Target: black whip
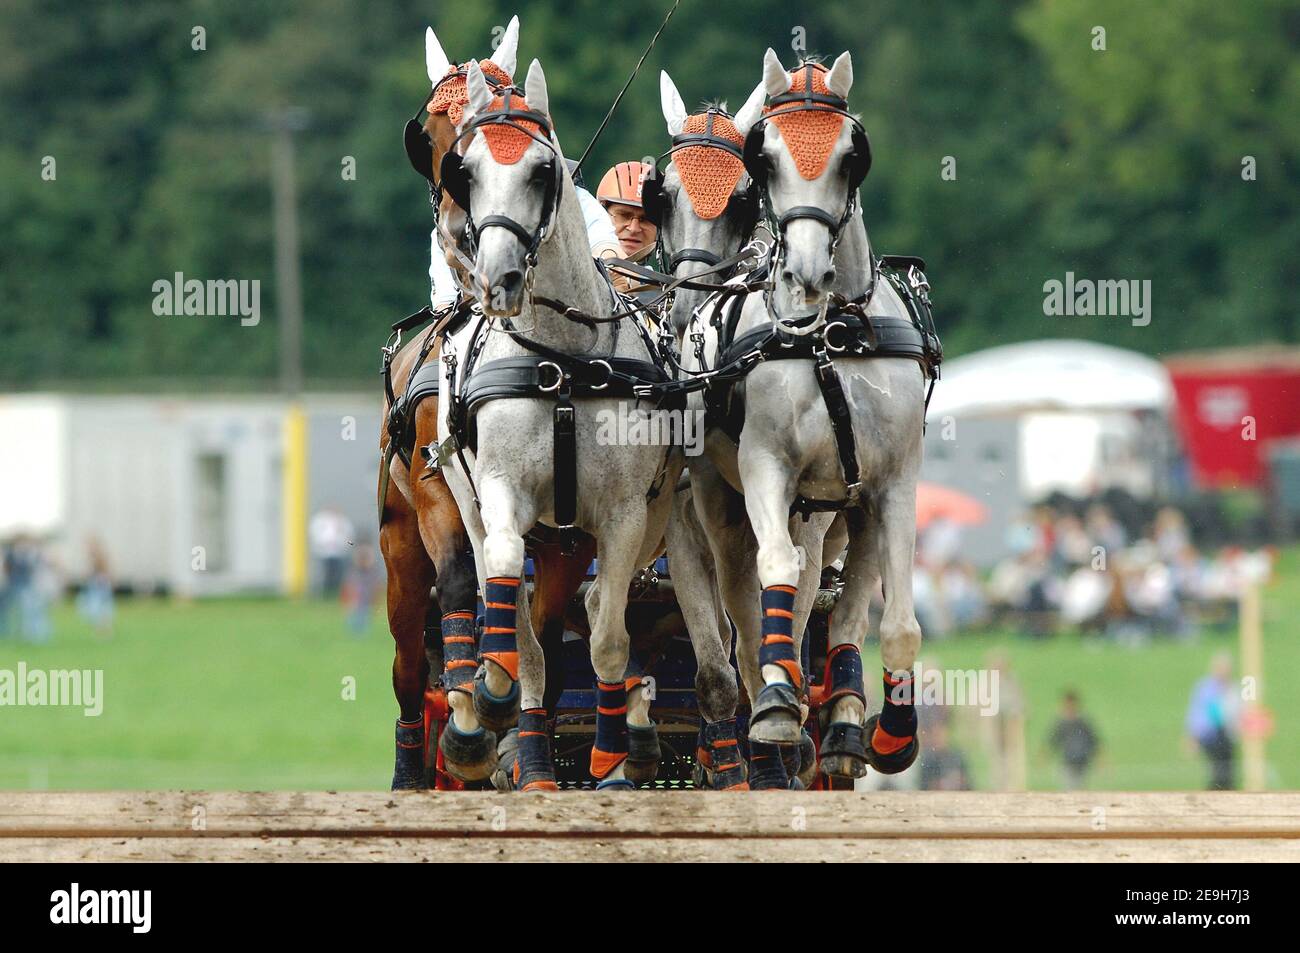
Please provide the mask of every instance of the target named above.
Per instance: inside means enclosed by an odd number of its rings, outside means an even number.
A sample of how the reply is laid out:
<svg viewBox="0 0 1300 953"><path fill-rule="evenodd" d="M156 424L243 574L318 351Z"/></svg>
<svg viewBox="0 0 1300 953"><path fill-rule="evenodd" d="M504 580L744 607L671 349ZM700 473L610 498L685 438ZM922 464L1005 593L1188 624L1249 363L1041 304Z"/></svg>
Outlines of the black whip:
<svg viewBox="0 0 1300 953"><path fill-rule="evenodd" d="M616 110L621 100L635 78L646 58L653 48L681 1L674 0L673 5L668 12L658 30L654 35L649 45L643 53L631 74L620 91L587 147L578 161L574 171L575 175L580 171L583 164Z"/></svg>

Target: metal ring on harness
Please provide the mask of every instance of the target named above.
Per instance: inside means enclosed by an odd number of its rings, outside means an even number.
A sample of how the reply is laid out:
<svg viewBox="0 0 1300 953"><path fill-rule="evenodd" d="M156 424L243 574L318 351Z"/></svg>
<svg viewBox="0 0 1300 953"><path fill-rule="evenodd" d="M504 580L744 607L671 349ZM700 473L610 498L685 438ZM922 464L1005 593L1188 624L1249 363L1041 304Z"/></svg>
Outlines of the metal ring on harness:
<svg viewBox="0 0 1300 953"><path fill-rule="evenodd" d="M599 385L591 385L590 389L594 391L599 391L608 387L613 373L612 366L606 361L602 359L595 359L588 362L592 367L598 365L604 368L606 372L606 377L604 382Z"/></svg>
<svg viewBox="0 0 1300 953"><path fill-rule="evenodd" d="M544 393L552 393L558 391L564 383L564 373L561 367L556 363L549 361L541 361L538 365L539 382L538 385L540 391ZM556 376L553 384L548 384L543 381L542 376L542 371L548 367L554 370Z"/></svg>
<svg viewBox="0 0 1300 953"><path fill-rule="evenodd" d="M847 338L845 344L837 346L832 340L831 333L835 328L843 329L847 333L849 329L847 324L841 321L831 321L825 326L822 336L827 350L833 353L842 353L846 350L848 345Z"/></svg>

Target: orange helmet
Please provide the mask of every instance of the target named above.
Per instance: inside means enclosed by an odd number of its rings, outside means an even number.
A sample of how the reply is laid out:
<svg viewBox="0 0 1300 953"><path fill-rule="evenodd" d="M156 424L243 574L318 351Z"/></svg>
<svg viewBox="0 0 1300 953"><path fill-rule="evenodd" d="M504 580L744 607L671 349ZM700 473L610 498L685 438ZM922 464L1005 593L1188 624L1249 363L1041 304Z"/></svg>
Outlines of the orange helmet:
<svg viewBox="0 0 1300 953"><path fill-rule="evenodd" d="M642 188L646 176L653 173L653 167L640 161L626 161L616 165L606 172L599 184L596 197L603 204L621 204L638 208L642 208Z"/></svg>

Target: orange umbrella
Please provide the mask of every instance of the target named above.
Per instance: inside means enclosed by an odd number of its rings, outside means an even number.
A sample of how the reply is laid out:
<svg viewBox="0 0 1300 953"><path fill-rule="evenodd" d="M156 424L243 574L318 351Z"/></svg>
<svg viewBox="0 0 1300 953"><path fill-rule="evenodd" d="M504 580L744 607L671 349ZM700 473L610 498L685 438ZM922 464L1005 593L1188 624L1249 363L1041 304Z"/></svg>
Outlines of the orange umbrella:
<svg viewBox="0 0 1300 953"><path fill-rule="evenodd" d="M929 482L918 482L916 502L918 531L937 519L945 518L959 525L976 525L984 523L988 518L988 508L975 498L952 488Z"/></svg>

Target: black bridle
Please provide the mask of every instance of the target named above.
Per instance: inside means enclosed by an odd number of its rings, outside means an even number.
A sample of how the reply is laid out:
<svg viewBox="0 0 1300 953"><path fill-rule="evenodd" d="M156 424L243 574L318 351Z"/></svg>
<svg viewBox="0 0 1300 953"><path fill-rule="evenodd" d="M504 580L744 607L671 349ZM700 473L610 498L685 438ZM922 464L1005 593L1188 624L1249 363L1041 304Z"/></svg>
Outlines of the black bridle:
<svg viewBox="0 0 1300 953"><path fill-rule="evenodd" d="M502 86L498 91L503 97L502 108L478 113L464 127L443 158L440 171L440 184L467 215L466 235L472 254L476 255L479 237L485 228L500 227L510 232L525 246L525 261L530 270L536 263L538 250L549 234L557 216L562 193L561 178L565 173L560 154L554 143L550 118L541 112L515 106L515 98L524 103L524 93L515 86ZM494 125L509 126L544 146L550 154L543 166L545 184L541 212L537 226L531 231L509 216L492 214L475 221L471 206L469 177L457 148L461 141L472 136L482 128ZM527 127L524 123L536 124L538 133Z"/></svg>
<svg viewBox="0 0 1300 953"><path fill-rule="evenodd" d="M430 198L435 226L437 225L443 189L439 180L434 178L432 166L433 146L432 140L420 119L443 85L459 78L467 78L469 63L457 64L433 85L422 105L404 126L404 144L408 159L414 169L428 181ZM498 89L503 83L485 72L484 79L493 90Z"/></svg>
<svg viewBox="0 0 1300 953"><path fill-rule="evenodd" d="M800 219L815 220L826 226L830 235L830 250L833 257L844 227L857 207L858 189L870 170L872 160L870 140L860 121L848 111L848 101L839 96L816 93L812 88L816 64L806 62L804 90L787 92L771 98L769 105L772 111L767 113L751 128L746 137L743 160L762 197L764 214L772 228L776 244L774 254L779 256L784 248L785 230L791 222ZM830 113L842 116L852 124L852 150L849 155L848 190L844 210L838 218L817 206L794 206L776 218L771 207L766 161L762 154L766 124L772 118L805 111Z"/></svg>
<svg viewBox="0 0 1300 953"><path fill-rule="evenodd" d="M671 200L662 190L662 177L657 165L683 149L701 147L721 150L744 163L744 150L729 139L714 132L715 120L719 115L732 120L732 114L718 107L710 107L705 111L706 123L703 132L681 133L673 137L670 148L660 156L656 163L653 174L646 178L642 187L642 205L647 219L657 226L656 255L665 273L674 276L679 266L687 261L695 261L714 269L723 261L722 256L703 248L684 248L672 253L666 247L662 225L664 215L671 206ZM729 199L724 214L735 214L741 217L741 231L747 240L757 222L759 215L759 197L756 184L751 176L750 184L744 192ZM724 281L728 275L720 274L720 279Z"/></svg>

